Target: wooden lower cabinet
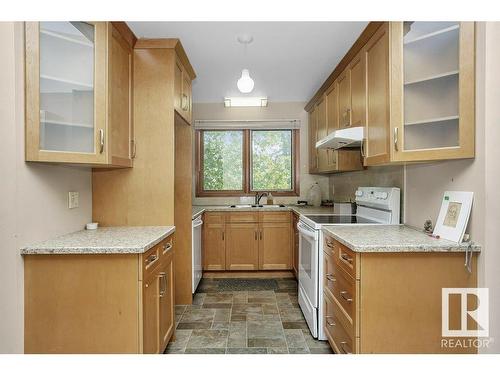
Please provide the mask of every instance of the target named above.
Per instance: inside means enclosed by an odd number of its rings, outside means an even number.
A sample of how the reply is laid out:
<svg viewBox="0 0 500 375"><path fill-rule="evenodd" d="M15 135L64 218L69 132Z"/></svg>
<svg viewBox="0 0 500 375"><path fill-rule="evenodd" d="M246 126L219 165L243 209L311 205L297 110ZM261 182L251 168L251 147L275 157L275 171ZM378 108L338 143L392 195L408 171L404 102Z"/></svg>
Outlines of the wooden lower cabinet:
<svg viewBox="0 0 500 375"><path fill-rule="evenodd" d="M96 254L24 255L25 277L25 324L24 331L25 353L81 354L100 353L162 353L173 335L174 325L173 238L170 236L143 254Z"/></svg>
<svg viewBox="0 0 500 375"><path fill-rule="evenodd" d="M323 248L323 305L322 316L325 333L332 348L337 353L361 353L365 354L380 353L476 353L477 349L469 347L450 347L442 346L442 288L477 288L477 257L475 253L472 260L472 274L466 271L463 264L464 253L429 252L425 253L357 253L325 234ZM460 324L460 308L450 309L450 322Z"/></svg>
<svg viewBox="0 0 500 375"><path fill-rule="evenodd" d="M203 270L210 271L218 271L226 269L226 258L225 245L226 241L225 230L224 213L214 212L208 212L204 214L203 235L203 239L202 243L203 249Z"/></svg>
<svg viewBox="0 0 500 375"><path fill-rule="evenodd" d="M258 212L254 211L243 211L239 212L205 212L205 218L203 242L203 270L208 271L224 270L231 271L278 270L291 270L293 266L293 257L291 215L289 211Z"/></svg>
<svg viewBox="0 0 500 375"><path fill-rule="evenodd" d="M261 223L259 228L260 232L259 255L259 269L264 270L287 270L292 268L292 254L291 233L290 222L282 222L278 223Z"/></svg>
<svg viewBox="0 0 500 375"><path fill-rule="evenodd" d="M239 271L258 270L259 268L259 227L257 223L228 223L226 226L227 239L226 240L226 269Z"/></svg>

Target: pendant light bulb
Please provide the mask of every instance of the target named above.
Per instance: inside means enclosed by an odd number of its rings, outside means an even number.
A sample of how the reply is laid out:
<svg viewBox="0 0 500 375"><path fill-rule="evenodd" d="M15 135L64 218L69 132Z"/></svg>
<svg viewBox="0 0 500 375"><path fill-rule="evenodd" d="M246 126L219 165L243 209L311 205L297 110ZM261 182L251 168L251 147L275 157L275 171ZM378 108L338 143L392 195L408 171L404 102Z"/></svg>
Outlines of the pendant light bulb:
<svg viewBox="0 0 500 375"><path fill-rule="evenodd" d="M254 82L252 78L250 77L248 69L243 69L242 72L240 79L237 82L237 86L240 92L245 93L251 93L254 87Z"/></svg>

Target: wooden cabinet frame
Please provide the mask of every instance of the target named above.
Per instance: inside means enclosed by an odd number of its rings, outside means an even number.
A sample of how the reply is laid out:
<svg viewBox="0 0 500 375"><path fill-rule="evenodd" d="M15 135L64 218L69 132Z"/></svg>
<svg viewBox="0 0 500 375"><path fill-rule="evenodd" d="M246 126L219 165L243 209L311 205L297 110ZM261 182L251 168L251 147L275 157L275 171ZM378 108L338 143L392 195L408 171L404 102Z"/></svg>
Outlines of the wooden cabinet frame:
<svg viewBox="0 0 500 375"><path fill-rule="evenodd" d="M460 22L459 49L459 125L459 139L458 146L416 150L404 150L404 98L403 91L404 87L403 70L403 22L390 22L390 35L391 103L391 132L389 137L391 141L391 162L427 161L466 158L473 158L475 154L475 22Z"/></svg>
<svg viewBox="0 0 500 375"><path fill-rule="evenodd" d="M195 144L196 160L195 164L196 176L196 196L201 197L223 197L254 196L257 191L251 189L251 130L247 129L230 129L236 131L241 131L243 134L243 146L242 151L243 171L242 180L243 190L208 191L203 189L203 158L204 152L202 139L204 130L197 130L195 133ZM292 153L293 157L292 164L292 190L286 191L281 191L263 190L271 193L275 196L300 196L300 134L298 129L292 129Z"/></svg>
<svg viewBox="0 0 500 375"><path fill-rule="evenodd" d="M107 74L106 70L107 48L107 27L106 22L90 22L95 28L94 63L94 131L93 135L94 143L94 153L56 151L40 150L40 74L40 22L27 22L25 26L25 38L26 104L25 114L26 118L26 132L25 136L26 144L25 156L27 161L96 164L106 164L106 141L102 153L99 146L100 142L100 131L104 132L104 137L107 138L106 125L106 80Z"/></svg>
<svg viewBox="0 0 500 375"><path fill-rule="evenodd" d="M26 123L25 142L26 146L25 155L26 161L66 163L99 166L131 167L135 152L135 145L133 125L132 101L133 79L133 48L136 38L124 22L87 22L95 27L94 66L94 118L93 137L94 151L90 153L44 150L40 148L40 22L26 22L25 27L25 68L26 79L25 83L26 97L25 109ZM128 55L128 61L114 60L112 49L116 46L123 49ZM118 73L123 63L129 63L125 68L129 75L126 80L116 79L114 73ZM124 111L123 104L120 100L124 91L128 97L128 111ZM125 145L119 143L124 136L126 140Z"/></svg>

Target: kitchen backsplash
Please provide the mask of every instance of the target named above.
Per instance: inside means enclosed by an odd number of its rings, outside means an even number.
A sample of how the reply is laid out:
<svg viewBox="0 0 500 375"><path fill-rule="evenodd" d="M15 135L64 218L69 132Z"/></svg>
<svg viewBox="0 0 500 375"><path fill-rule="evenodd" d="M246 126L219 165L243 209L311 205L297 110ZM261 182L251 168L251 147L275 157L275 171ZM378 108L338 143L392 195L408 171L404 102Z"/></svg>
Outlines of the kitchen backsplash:
<svg viewBox="0 0 500 375"><path fill-rule="evenodd" d="M403 203L404 201L404 166L387 166L385 167L372 167L362 171L348 172L331 175L329 179L330 191L330 196L333 196L334 201L354 201L355 197L354 193L357 187L362 186L393 187L397 187L401 189L401 216L403 219L404 207Z"/></svg>

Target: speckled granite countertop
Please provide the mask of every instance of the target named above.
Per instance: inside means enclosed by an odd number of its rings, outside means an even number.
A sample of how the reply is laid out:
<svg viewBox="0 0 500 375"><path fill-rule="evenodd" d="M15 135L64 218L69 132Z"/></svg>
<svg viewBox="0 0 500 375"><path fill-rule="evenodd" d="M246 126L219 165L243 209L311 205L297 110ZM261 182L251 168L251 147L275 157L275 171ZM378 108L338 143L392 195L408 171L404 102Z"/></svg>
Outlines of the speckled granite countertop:
<svg viewBox="0 0 500 375"><path fill-rule="evenodd" d="M467 244L458 244L454 242L442 239L437 239L429 236L421 231L415 229L404 225L349 225L337 226L331 225L321 227L324 233L330 235L340 242L354 251L359 252L463 252L467 249ZM480 251L482 247L473 243L472 250L476 252Z"/></svg>
<svg viewBox="0 0 500 375"><path fill-rule="evenodd" d="M22 248L21 255L44 254L139 254L145 252L157 244L175 231L175 226L146 226L144 227L103 227L96 230L84 230L67 234L53 239Z"/></svg>
<svg viewBox="0 0 500 375"><path fill-rule="evenodd" d="M301 214L309 215L318 214L333 214L333 207L320 207L306 206L286 205L283 207L265 207L267 206L257 208L239 207L232 208L227 205L222 205L218 206L192 206L192 218L195 218L201 214L206 211L229 211L233 212L244 211L293 211L300 215Z"/></svg>

